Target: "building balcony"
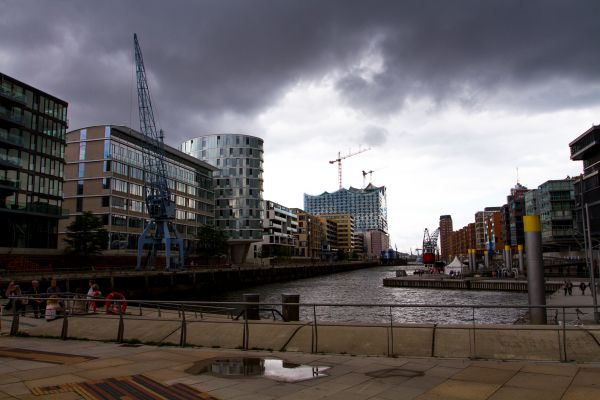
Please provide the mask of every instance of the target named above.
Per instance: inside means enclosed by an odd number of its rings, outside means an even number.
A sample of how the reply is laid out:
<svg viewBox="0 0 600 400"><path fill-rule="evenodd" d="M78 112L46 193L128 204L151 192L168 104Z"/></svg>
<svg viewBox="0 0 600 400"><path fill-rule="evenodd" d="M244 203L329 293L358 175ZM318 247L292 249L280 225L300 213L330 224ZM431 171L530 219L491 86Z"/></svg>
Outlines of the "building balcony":
<svg viewBox="0 0 600 400"><path fill-rule="evenodd" d="M0 119L18 126L25 126L25 118L24 118L20 115L15 115L6 111L5 109L0 108Z"/></svg>
<svg viewBox="0 0 600 400"><path fill-rule="evenodd" d="M25 95L21 93L16 93L11 91L4 87L0 86L0 97L19 103L22 105L27 105L27 99Z"/></svg>
<svg viewBox="0 0 600 400"><path fill-rule="evenodd" d="M595 125L597 126L592 126L589 130L585 132L569 144L571 156L570 157L572 161L579 160L583 160L590 157L588 156L599 151L600 137L600 125Z"/></svg>

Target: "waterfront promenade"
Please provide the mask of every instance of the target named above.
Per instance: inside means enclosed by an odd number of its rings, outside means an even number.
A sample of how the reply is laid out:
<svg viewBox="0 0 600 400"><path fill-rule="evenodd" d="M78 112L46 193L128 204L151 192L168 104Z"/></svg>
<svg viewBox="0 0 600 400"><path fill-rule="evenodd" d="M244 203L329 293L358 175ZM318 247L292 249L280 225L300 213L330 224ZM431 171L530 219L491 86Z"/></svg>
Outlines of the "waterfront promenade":
<svg viewBox="0 0 600 400"><path fill-rule="evenodd" d="M147 399L283 399L397 400L408 399L428 400L433 399L480 399L499 400L503 399L588 400L600 398L600 363L510 362L458 359L367 357L363 356L245 351L198 348L161 347L144 345L135 347L102 342L13 337L1 336L0 341L0 399L138 399L142 392ZM282 359L291 363L328 367L327 376L293 383L274 380L263 376L225 378L206 373L196 375L187 372L195 363L216 358L232 359L237 357L269 357Z"/></svg>
<svg viewBox="0 0 600 400"><path fill-rule="evenodd" d="M176 310L158 310L147 308L139 309L130 304L124 323L123 342L116 344L119 316L100 314L68 318L68 337L79 337L87 340L49 338L60 336L65 320L46 321L29 317L20 318L20 336L9 336L12 319L11 315L3 315L0 340L0 399L137 399L142 392L147 399L319 399L492 399L600 399L600 329L586 320L584 326L527 326L499 325L464 326L394 325L391 355L388 328L378 324L319 324L317 349L310 320L291 323L265 320L248 322L247 350L242 350L245 323L221 315L186 312L187 322L182 325L182 314ZM198 374L191 370L198 363L218 359L240 359L249 357L281 359L286 362L328 368L324 377L296 382L283 382L263 376L245 376L224 377L206 372ZM591 305L590 291L583 297L577 289L570 297L557 292L547 300L550 307ZM182 326L186 327L185 347L177 346L182 337Z"/></svg>

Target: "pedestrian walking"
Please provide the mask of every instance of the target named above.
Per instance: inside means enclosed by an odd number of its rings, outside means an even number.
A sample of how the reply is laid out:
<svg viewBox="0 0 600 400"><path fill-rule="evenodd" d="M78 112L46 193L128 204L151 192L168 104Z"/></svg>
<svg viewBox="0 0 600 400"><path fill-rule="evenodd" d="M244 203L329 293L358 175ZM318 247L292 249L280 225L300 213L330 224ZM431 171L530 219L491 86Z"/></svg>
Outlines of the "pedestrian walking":
<svg viewBox="0 0 600 400"><path fill-rule="evenodd" d="M573 286L572 282L569 280L567 280L567 287L568 293L571 297L572 296L572 292Z"/></svg>
<svg viewBox="0 0 600 400"><path fill-rule="evenodd" d="M586 282L581 282L579 286L580 289L582 293L582 295L585 295L585 291L587 287L585 283Z"/></svg>

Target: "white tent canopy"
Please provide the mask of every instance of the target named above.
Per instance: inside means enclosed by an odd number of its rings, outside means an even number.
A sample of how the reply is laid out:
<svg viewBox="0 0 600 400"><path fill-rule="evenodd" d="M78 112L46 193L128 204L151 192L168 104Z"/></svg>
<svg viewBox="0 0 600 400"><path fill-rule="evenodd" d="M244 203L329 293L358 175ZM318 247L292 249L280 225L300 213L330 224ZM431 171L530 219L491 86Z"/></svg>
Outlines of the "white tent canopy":
<svg viewBox="0 0 600 400"><path fill-rule="evenodd" d="M468 267L463 265L463 263L459 260L457 256L455 256L454 260L449 264L444 267L444 272L446 275L450 275L451 271L453 271L453 275L455 275L459 273L462 275Z"/></svg>

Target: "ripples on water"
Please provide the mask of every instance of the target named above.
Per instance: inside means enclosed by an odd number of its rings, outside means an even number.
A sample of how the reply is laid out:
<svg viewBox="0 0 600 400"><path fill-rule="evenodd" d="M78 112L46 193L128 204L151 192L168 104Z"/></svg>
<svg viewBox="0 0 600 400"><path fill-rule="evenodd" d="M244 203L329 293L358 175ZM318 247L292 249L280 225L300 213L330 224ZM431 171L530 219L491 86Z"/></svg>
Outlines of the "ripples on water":
<svg viewBox="0 0 600 400"><path fill-rule="evenodd" d="M414 304L441 305L485 305L518 306L518 309L475 309L474 314L472 308L437 308L433 307L421 308L414 307L392 308L391 312L394 323L420 323L459 324L472 323L474 318L476 323L513 323L519 314L525 313L528 301L526 293L491 291L445 290L383 287L383 278L395 277L395 270L400 267L381 266L342 273L305 279L282 283L264 285L223 293L214 300L221 301L238 302L243 301L243 293L259 293L261 303L281 303L281 294L299 294L301 303L372 304L383 304L406 305ZM320 306L316 308L317 320L344 322L390 322L390 308L382 306L378 307L344 307ZM313 307L301 307L301 320L313 320ZM264 318L271 317L265 314Z"/></svg>

